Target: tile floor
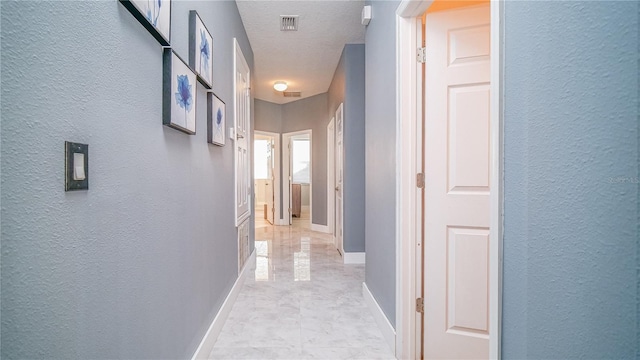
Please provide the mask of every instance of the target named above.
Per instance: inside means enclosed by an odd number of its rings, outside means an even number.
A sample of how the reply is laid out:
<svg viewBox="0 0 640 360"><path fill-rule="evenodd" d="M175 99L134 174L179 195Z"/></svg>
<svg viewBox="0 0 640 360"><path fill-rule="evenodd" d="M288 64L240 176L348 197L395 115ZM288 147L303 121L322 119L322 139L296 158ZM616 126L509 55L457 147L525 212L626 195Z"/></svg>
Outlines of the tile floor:
<svg viewBox="0 0 640 360"><path fill-rule="evenodd" d="M344 265L329 235L310 231L307 227L296 225L290 227L272 226L262 220L258 220L256 226L256 262L246 279L239 295L210 355L210 359L395 359L383 337L362 297L362 283L364 279L364 265Z"/></svg>

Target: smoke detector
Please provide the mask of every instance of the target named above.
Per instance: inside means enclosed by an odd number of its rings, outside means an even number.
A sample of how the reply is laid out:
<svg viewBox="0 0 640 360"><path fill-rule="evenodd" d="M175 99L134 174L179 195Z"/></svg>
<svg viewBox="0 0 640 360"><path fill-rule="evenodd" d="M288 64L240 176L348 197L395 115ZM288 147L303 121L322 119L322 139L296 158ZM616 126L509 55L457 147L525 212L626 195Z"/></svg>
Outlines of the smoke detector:
<svg viewBox="0 0 640 360"><path fill-rule="evenodd" d="M298 21L299 15L281 15L280 18L280 30L283 31L297 31L298 29Z"/></svg>

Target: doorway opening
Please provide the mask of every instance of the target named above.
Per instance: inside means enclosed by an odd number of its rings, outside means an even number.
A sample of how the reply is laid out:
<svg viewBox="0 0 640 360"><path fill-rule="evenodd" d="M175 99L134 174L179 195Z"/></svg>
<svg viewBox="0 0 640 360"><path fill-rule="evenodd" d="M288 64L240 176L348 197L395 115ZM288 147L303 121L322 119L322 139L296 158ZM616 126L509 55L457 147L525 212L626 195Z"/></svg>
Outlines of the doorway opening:
<svg viewBox="0 0 640 360"><path fill-rule="evenodd" d="M312 155L311 151L312 147L312 134L311 129L297 132L283 134L283 153L283 161L287 163L283 168L283 178L288 179L287 188L283 193L283 204L288 204L288 224L305 229L311 229L312 209Z"/></svg>
<svg viewBox="0 0 640 360"><path fill-rule="evenodd" d="M279 150L279 134L266 132L254 131L254 184L255 224L256 230L269 226L277 225L280 219L280 201Z"/></svg>

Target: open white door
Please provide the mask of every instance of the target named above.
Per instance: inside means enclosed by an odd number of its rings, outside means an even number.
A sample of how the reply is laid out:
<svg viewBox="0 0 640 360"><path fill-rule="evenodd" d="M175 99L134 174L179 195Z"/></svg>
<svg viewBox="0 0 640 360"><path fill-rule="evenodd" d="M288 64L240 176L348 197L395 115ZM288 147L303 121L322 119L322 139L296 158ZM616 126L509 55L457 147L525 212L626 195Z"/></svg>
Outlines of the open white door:
<svg viewBox="0 0 640 360"><path fill-rule="evenodd" d="M487 5L431 13L426 16L425 115L425 205L424 222L425 226L424 253L424 321L423 353L425 359L485 359L489 357L489 316L490 193L490 141L490 9Z"/></svg>
<svg viewBox="0 0 640 360"><path fill-rule="evenodd" d="M266 153L268 154L267 159L267 177L268 179L266 185L265 194L267 209L267 220L270 224L274 225L275 206L274 183L275 185L274 164L274 151L275 147L273 138L270 138L268 142L269 151Z"/></svg>
<svg viewBox="0 0 640 360"><path fill-rule="evenodd" d="M334 234L335 240L335 245L339 252L344 256L343 241L343 162L344 157L343 136L343 104L340 104L336 112L336 130L335 151L335 230Z"/></svg>
<svg viewBox="0 0 640 360"><path fill-rule="evenodd" d="M250 138L249 128L250 124L250 70L238 43L234 38L234 129L235 137L234 141L235 163L235 204L236 226L238 226L250 216L251 212L251 179L249 150Z"/></svg>

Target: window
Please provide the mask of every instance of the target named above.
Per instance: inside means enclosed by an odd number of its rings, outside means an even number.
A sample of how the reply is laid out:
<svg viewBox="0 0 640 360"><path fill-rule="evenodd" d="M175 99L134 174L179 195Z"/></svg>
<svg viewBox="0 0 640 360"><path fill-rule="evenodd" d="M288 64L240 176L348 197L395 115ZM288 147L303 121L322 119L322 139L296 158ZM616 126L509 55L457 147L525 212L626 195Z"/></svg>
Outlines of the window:
<svg viewBox="0 0 640 360"><path fill-rule="evenodd" d="M293 183L307 184L310 183L310 143L308 139L293 139L292 144L292 162L293 172L292 179Z"/></svg>
<svg viewBox="0 0 640 360"><path fill-rule="evenodd" d="M269 140L255 140L254 145L254 179L268 179L269 172L268 165L268 160L271 155L271 148Z"/></svg>

